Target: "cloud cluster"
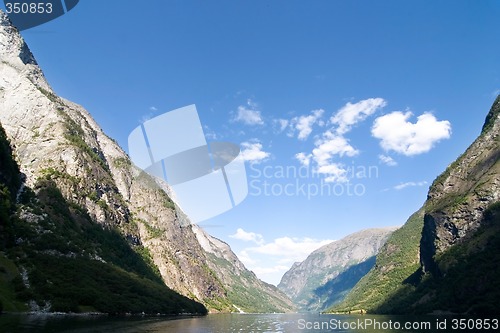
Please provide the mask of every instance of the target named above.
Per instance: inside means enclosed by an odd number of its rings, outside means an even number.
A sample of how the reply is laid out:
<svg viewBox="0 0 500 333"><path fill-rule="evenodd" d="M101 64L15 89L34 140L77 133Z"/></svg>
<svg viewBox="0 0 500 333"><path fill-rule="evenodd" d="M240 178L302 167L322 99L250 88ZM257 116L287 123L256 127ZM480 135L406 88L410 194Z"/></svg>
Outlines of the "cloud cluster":
<svg viewBox="0 0 500 333"><path fill-rule="evenodd" d="M330 131L326 131L322 136L322 138L317 140L315 143L316 148L314 148L311 155L316 164L316 172L325 175L325 182L333 182L337 181L344 182L348 180L346 176L347 171L342 164L333 161L335 155L340 157L347 156L352 157L360 153L355 148L351 146L345 137L335 134Z"/></svg>
<svg viewBox="0 0 500 333"><path fill-rule="evenodd" d="M289 126L290 126L292 130L291 135L296 131L298 132L297 138L300 140L306 140L311 133L313 129L313 125L317 124L323 127L324 123L321 118L324 113L323 108L317 110L313 110L310 115L295 117L289 122Z"/></svg>
<svg viewBox="0 0 500 333"><path fill-rule="evenodd" d="M263 235L252 232L247 232L241 228L238 228L235 234L228 236L231 238L249 242L253 242L257 244L263 244L264 240L263 239Z"/></svg>
<svg viewBox="0 0 500 333"><path fill-rule="evenodd" d="M370 99L363 100L353 104L349 102L343 107L334 115L330 119L331 123L337 126L336 130L337 134L342 135L350 131L353 126L358 123L364 121L367 117L371 115L381 108L385 107L387 103L384 99L380 98L368 98Z"/></svg>
<svg viewBox="0 0 500 333"><path fill-rule="evenodd" d="M252 164L257 164L262 162L266 160L270 157L270 153L263 150L263 145L256 139L255 139L241 143L242 150L241 151L240 156L243 160L248 162Z"/></svg>
<svg viewBox="0 0 500 333"><path fill-rule="evenodd" d="M297 152L294 157L303 166L312 167L314 172L323 175L326 182L348 182L349 169L343 162L342 158L356 156L360 154L359 150L351 144L348 133L358 124L366 120L387 106L387 101L381 97L364 99L356 102L348 102L329 117L325 117L325 111L321 109L312 110L309 114L297 116L290 119L272 119L271 123L275 134L284 132L290 137L296 137L299 141L304 141L313 136L315 145L308 151ZM388 166L394 166L398 164L389 154L393 152L407 156L422 154L432 149L437 142L451 137L451 123L446 120L437 120L433 114L427 112L418 116L414 122L410 121L413 114L409 111L394 111L375 118L371 130L371 136L378 140L385 153L378 155L379 162ZM249 99L246 105L238 107L238 111L233 120L242 122L248 125L266 125L256 103ZM242 153L243 159L251 163L258 163L267 160L271 154L263 150L262 145L258 140L242 142ZM314 135L314 129L323 129Z"/></svg>
<svg viewBox="0 0 500 333"><path fill-rule="evenodd" d="M378 157L380 162L389 166L396 166L397 164L397 162L391 157L386 155L380 154Z"/></svg>
<svg viewBox="0 0 500 333"><path fill-rule="evenodd" d="M300 261L304 260L311 252L324 245L331 243L333 240L319 240L308 238L298 238L283 237L277 238L271 243L263 243L256 247L249 248L245 251L280 257L285 257L286 261L281 261L282 263Z"/></svg>
<svg viewBox="0 0 500 333"><path fill-rule="evenodd" d="M396 111L380 117L376 119L371 130L373 137L380 139L380 144L383 149L387 151L394 151L403 155L410 156L428 152L435 144L441 140L450 138L451 133L451 126L450 122L445 120L439 121L430 113L425 113L417 117L417 121L413 123L407 120L413 115L409 111L404 113L400 111Z"/></svg>
<svg viewBox="0 0 500 333"><path fill-rule="evenodd" d="M282 237L274 239L272 242L266 243L262 235L254 232L246 231L242 228L238 228L235 234L229 236L229 237L247 242L252 242L255 246L248 247L238 253L238 258L244 263L246 267L255 272L261 278L278 273L282 274L287 271L294 262L302 261L312 252L320 247L330 243L334 240L319 240L308 238L300 238ZM271 266L262 267L259 258L266 258L266 262L271 263Z"/></svg>
<svg viewBox="0 0 500 333"><path fill-rule="evenodd" d="M238 107L237 112L232 121L241 122L247 125L263 125L264 123L263 119L259 110L257 110L258 105L250 99L247 100L247 105L242 105Z"/></svg>
<svg viewBox="0 0 500 333"><path fill-rule="evenodd" d="M349 102L330 117L328 124L330 127L319 136L314 143L315 147L310 154L300 152L294 156L302 165L309 166L313 160L316 173L324 174L326 182L344 182L348 181L347 175L348 171L344 165L336 160L337 157L352 157L358 155L359 151L351 145L345 136L355 125L385 106L387 104L385 100L381 98L372 98L353 103Z"/></svg>
<svg viewBox="0 0 500 333"><path fill-rule="evenodd" d="M394 186L394 189L399 190L401 190L408 187L423 186L427 184L427 181L422 181L418 182L408 182L402 183L398 185Z"/></svg>

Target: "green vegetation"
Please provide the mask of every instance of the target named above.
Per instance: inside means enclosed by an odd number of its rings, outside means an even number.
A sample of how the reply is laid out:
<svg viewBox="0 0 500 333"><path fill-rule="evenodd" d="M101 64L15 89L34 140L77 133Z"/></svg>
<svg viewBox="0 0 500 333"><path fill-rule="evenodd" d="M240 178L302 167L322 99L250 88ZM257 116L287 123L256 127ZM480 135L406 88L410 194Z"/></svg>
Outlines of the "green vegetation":
<svg viewBox="0 0 500 333"><path fill-rule="evenodd" d="M459 313L464 313L480 315L494 315L500 313L500 306L497 301L500 297L500 291L496 286L500 285L500 273L498 269L500 262L500 202L496 202L487 208L481 226L467 241L454 245L444 252L436 256L435 260L442 274L438 276L428 274L423 276L419 284L417 284L412 293L394 295L386 300L384 306L380 309L388 309L393 313L428 313L437 309Z"/></svg>
<svg viewBox="0 0 500 333"><path fill-rule="evenodd" d="M96 202L97 204L101 209L106 210L108 209L108 204L106 203L107 202L101 199L100 199Z"/></svg>
<svg viewBox="0 0 500 333"><path fill-rule="evenodd" d="M482 129L482 134L488 132L493 126L495 121L500 113L500 95L498 95L492 107L486 117L485 122Z"/></svg>
<svg viewBox="0 0 500 333"><path fill-rule="evenodd" d="M88 198L92 201L96 203L99 199L97 191L93 190L95 191L91 191L88 195Z"/></svg>
<svg viewBox="0 0 500 333"><path fill-rule="evenodd" d="M426 210L429 212L441 212L446 210L448 212L452 212L459 208L462 205L467 203L467 195L465 194L451 193L445 196L444 196L438 200L432 201L428 201L426 205Z"/></svg>
<svg viewBox="0 0 500 333"><path fill-rule="evenodd" d="M105 170L109 170L108 166L101 156L98 154L84 141L82 137L77 134L76 134L71 131L69 131L65 136L65 137L70 143L83 151L95 161L98 162L101 167Z"/></svg>
<svg viewBox="0 0 500 333"><path fill-rule="evenodd" d="M29 272L31 287L34 291L33 296L37 303L43 304L48 298L51 302L53 311L74 312L80 312L82 307L102 312L116 314L131 312L132 313L155 313L172 314L185 312L192 313L206 313L204 307L178 294L161 284L134 273L128 272L113 265L102 263L98 261L82 258L70 258L36 254L33 258L38 263Z"/></svg>
<svg viewBox="0 0 500 333"><path fill-rule="evenodd" d="M152 176L149 175L145 172L140 172L136 179L151 189L154 189L154 195L158 197L157 201L162 203L164 207L172 210L176 210L175 204L172 199L168 196L166 192L160 188ZM141 211L141 208L138 209Z"/></svg>
<svg viewBox="0 0 500 333"><path fill-rule="evenodd" d="M53 93L35 84L34 84L42 94L46 96L49 100L55 103L57 103L59 102L59 98Z"/></svg>
<svg viewBox="0 0 500 333"><path fill-rule="evenodd" d="M12 211L12 195L7 186L3 184L0 184L0 226L5 225L8 223L6 222L10 220L10 215Z"/></svg>
<svg viewBox="0 0 500 333"><path fill-rule="evenodd" d="M309 307L313 306L312 302L317 303L316 299L322 299L324 303L319 310L323 310L340 303L361 278L366 275L375 264L376 257L374 256L362 262L353 265L343 271L333 279L329 280L328 282L313 290L314 295L315 297L311 298L307 306Z"/></svg>
<svg viewBox="0 0 500 333"><path fill-rule="evenodd" d="M175 210L175 204L172 200L165 192L165 191L158 189L157 192L161 198L162 202L164 207L168 209Z"/></svg>
<svg viewBox="0 0 500 333"><path fill-rule="evenodd" d="M151 238L159 238L163 235L163 231L160 229L151 225L145 221L141 219L137 219L137 221L144 225L146 228Z"/></svg>
<svg viewBox="0 0 500 333"><path fill-rule="evenodd" d="M454 161L448 166L444 172L443 172L438 176L436 178L432 183L430 187L431 190L435 188L435 187L439 185L443 185L445 181L449 176L452 170L456 168L459 164L459 162L463 157L466 153L463 153Z"/></svg>
<svg viewBox="0 0 500 333"><path fill-rule="evenodd" d="M120 158L115 158L113 161L113 165L118 168L122 168L131 166L131 164L130 160L122 157L118 157Z"/></svg>
<svg viewBox="0 0 500 333"><path fill-rule="evenodd" d="M65 137L68 142L78 148L90 157L94 161L98 163L103 169L109 172L109 168L104 158L97 153L97 150L92 149L84 140L85 134L82 128L61 108L57 108L58 113L64 118L66 129Z"/></svg>
<svg viewBox="0 0 500 333"><path fill-rule="evenodd" d="M105 228L95 223L80 210L73 209L64 199L52 180L42 179L36 185L38 201L30 204L37 205L48 218L41 219L35 224L16 218L14 222L15 238L24 240L20 244L6 249L6 253L13 258L17 258L16 265L25 267L30 283L30 288L26 288L19 278L11 280L15 293L15 298L22 301L35 300L38 305L43 306L50 302L52 311L79 312L85 309L110 313L161 313L170 314L182 312L199 313L206 313L206 309L200 304L190 300L174 292L164 285L158 271L153 269L153 264L149 252L141 246L132 247L117 229Z"/></svg>
<svg viewBox="0 0 500 333"><path fill-rule="evenodd" d="M246 271L241 274L237 274L231 273L234 269L231 263L224 259L216 256L214 254L208 253L210 261L217 267L222 269L230 274L229 278L232 282L225 286L229 302L228 306L230 311L235 311L236 309L231 305L234 304L246 312L255 313L270 313L284 311L275 304L282 304L282 301L260 291L260 288L252 288L256 278L251 272ZM212 271L211 271L214 277L216 274ZM223 285L221 281L217 281L222 285ZM282 305L285 309L285 304ZM226 305L225 301L223 304ZM268 287L273 288L273 286Z"/></svg>
<svg viewBox="0 0 500 333"><path fill-rule="evenodd" d="M361 310L377 313L406 314L411 313L427 313L437 309L461 313L468 311L472 314L476 311L481 314L494 312L493 299L500 297L500 293L491 290L491 286L500 283L500 275L495 269L500 263L497 257L500 250L500 226L498 222L498 204L489 208L485 214L486 219L494 220L493 215L497 220L497 227L492 228L492 222L488 223L474 234L472 239L462 245L455 245L435 259L445 278L437 278L428 274L422 275L418 261L420 232L423 221L422 213L415 213L404 226L393 234L377 257L377 265L356 286L345 301L329 310L333 312L355 312ZM486 281L478 285L477 281ZM474 310L474 305L481 307Z"/></svg>
<svg viewBox="0 0 500 333"><path fill-rule="evenodd" d="M389 238L378 254L376 260L376 265L371 271L360 280L344 300L339 304L333 306L326 312L355 312L361 310L372 312L390 311L384 307L384 301L396 293L401 294L405 294L411 292L414 288L410 280L406 279L419 270L419 253L420 237L423 226L423 220L424 210L422 208L410 217L404 226L394 232Z"/></svg>
<svg viewBox="0 0 500 333"><path fill-rule="evenodd" d="M72 176L65 172L62 172L51 167L48 168L40 170L41 175L38 180L42 179L49 180L63 179L69 183L70 185L74 186L78 185L80 181L79 178Z"/></svg>
<svg viewBox="0 0 500 333"><path fill-rule="evenodd" d="M21 285L23 288L22 281L20 278L20 274L16 266L13 261L7 258L4 253L0 252L0 303L3 304L3 309L7 311L11 311L15 312L27 310L27 306L21 301L16 298L16 289L15 281L21 281Z"/></svg>
<svg viewBox="0 0 500 333"><path fill-rule="evenodd" d="M0 126L0 159L1 163L0 174L0 249L7 240L8 236L6 235L10 234L11 224L10 222L11 216L15 209L14 205L16 198L16 194L21 184L20 173L17 163L13 160L12 151L4 129Z"/></svg>
<svg viewBox="0 0 500 333"><path fill-rule="evenodd" d="M19 187L21 183L19 176L20 172L16 162L14 160L12 154L12 150L4 130L0 125L0 159L1 163L0 176L0 181L11 193L15 193Z"/></svg>

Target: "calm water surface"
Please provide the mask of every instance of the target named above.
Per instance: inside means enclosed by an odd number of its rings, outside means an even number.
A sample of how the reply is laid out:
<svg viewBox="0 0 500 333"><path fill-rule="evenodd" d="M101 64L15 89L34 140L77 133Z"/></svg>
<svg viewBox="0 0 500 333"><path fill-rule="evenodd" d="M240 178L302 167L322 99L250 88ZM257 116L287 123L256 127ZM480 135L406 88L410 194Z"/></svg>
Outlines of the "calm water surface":
<svg viewBox="0 0 500 333"><path fill-rule="evenodd" d="M5 314L0 316L0 333L35 332L39 333L54 332L105 332L112 333L145 332L150 333L163 332L186 333L244 333L261 332L300 333L349 332L363 332L367 333L380 332L458 332L451 329L452 318L429 316L412 317L398 316L357 316L306 314L220 314L203 317L176 319L171 319L163 317L119 317L93 316L68 316L14 315ZM439 322L442 329L436 329ZM411 325L406 329L404 325ZM446 331L443 323L446 323Z"/></svg>

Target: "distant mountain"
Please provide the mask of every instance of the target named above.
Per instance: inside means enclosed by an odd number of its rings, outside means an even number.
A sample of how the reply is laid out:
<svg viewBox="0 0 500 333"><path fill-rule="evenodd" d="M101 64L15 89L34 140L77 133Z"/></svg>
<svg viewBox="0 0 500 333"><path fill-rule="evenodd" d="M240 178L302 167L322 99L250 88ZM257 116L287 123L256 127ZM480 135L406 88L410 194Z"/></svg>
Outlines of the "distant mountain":
<svg viewBox="0 0 500 333"><path fill-rule="evenodd" d="M396 228L380 228L364 230L350 235L340 240L333 242L318 249L312 253L302 262L294 264L289 271L284 274L278 288L287 294L302 311L321 311L342 300L351 289L375 264L375 256L380 248L385 242L389 236Z"/></svg>
<svg viewBox="0 0 500 333"><path fill-rule="evenodd" d="M378 254L375 267L355 287L342 303L333 307L330 311L338 312L366 310L377 313L418 313L445 312L479 314L500 314L500 292L497 288L500 284L500 178L500 95L488 114L480 135L465 152L442 173L431 185L424 207L410 217L404 226L393 234Z"/></svg>
<svg viewBox="0 0 500 333"><path fill-rule="evenodd" d="M214 268L212 254L203 249L186 216L179 216L171 199L162 189L168 186L149 176L133 165L125 152L105 134L85 109L56 95L49 85L25 42L4 13L0 11L0 123L5 132L0 143L2 158L0 165L0 300L5 310L81 311L170 313L189 312L198 313L235 311L231 288L223 284L224 278ZM274 299L276 294L257 282L250 292L264 297L270 292L268 308L288 310L286 300ZM250 308L250 301L237 303Z"/></svg>

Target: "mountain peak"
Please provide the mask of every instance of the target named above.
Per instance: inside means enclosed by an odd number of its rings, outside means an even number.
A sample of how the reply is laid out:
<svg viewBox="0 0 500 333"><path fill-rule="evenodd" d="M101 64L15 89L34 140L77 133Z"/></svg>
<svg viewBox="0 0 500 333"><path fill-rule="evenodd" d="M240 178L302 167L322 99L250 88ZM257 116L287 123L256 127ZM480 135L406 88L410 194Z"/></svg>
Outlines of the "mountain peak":
<svg viewBox="0 0 500 333"><path fill-rule="evenodd" d="M482 128L482 133L484 133L490 130L494 127L494 125L499 123L500 121L500 95L498 95L486 117L485 122Z"/></svg>
<svg viewBox="0 0 500 333"><path fill-rule="evenodd" d="M7 14L0 10L0 55L3 61L6 58L17 58L22 61L23 64L27 64L38 65L32 53L17 29L12 24Z"/></svg>
<svg viewBox="0 0 500 333"><path fill-rule="evenodd" d="M53 90L48 83L34 56L18 30L12 23L6 13L0 10L0 53L1 65L6 67L2 72L2 80L6 80L11 74L19 79L15 72L23 72L22 78L28 79L38 89L48 94L53 94Z"/></svg>

